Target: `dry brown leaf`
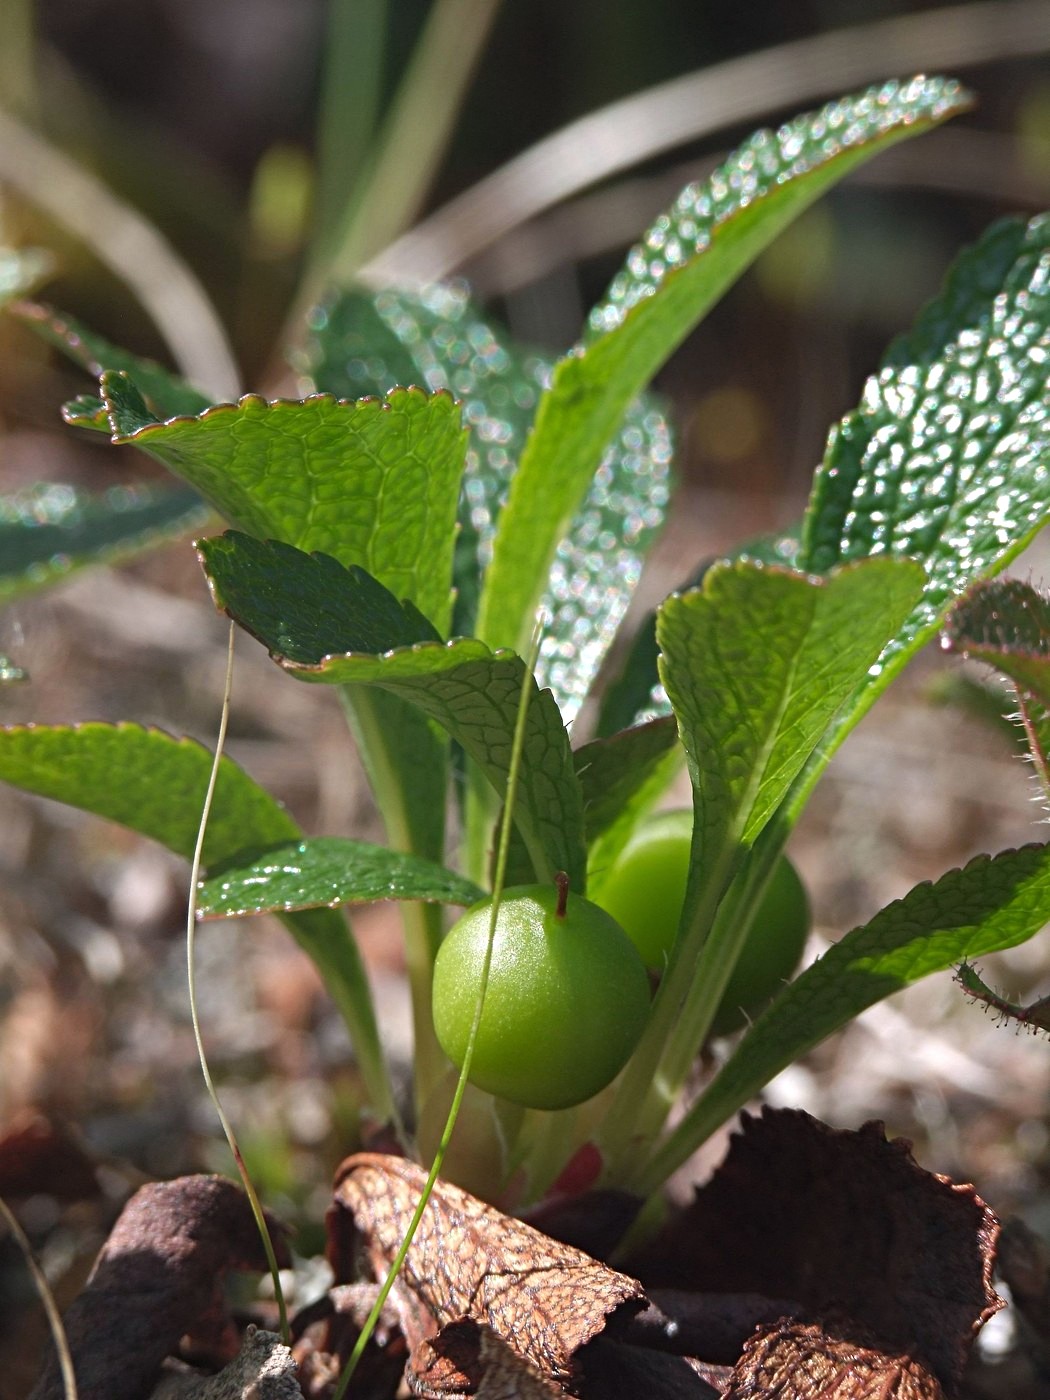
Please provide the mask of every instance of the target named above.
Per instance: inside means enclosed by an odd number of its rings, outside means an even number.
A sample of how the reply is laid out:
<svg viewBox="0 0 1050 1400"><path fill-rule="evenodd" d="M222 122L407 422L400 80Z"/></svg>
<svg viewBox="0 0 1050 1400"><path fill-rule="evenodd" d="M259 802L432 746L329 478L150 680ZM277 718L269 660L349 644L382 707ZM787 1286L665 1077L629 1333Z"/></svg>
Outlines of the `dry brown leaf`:
<svg viewBox="0 0 1050 1400"><path fill-rule="evenodd" d="M846 1326L825 1329L821 1324L786 1320L749 1341L722 1400L943 1400L944 1393L939 1383L912 1355L904 1354L889 1355L860 1339L860 1331Z"/></svg>
<svg viewBox="0 0 1050 1400"><path fill-rule="evenodd" d="M624 1344L602 1335L583 1351L579 1359L581 1375L579 1394L585 1400L688 1400L719 1400L729 1379L729 1369L698 1363L694 1359Z"/></svg>
<svg viewBox="0 0 1050 1400"><path fill-rule="evenodd" d="M607 1316L622 1304L643 1298L637 1281L598 1263L577 1249L559 1243L455 1187L438 1182L405 1261L396 1289L406 1336L413 1349L452 1322L466 1318L490 1328L541 1375L561 1384L572 1379L574 1353L604 1329ZM329 1255L338 1281L351 1278L356 1235L360 1236L376 1279L384 1276L405 1235L427 1176L422 1169L401 1158L360 1153L344 1162L336 1177L335 1203L329 1214Z"/></svg>
<svg viewBox="0 0 1050 1400"><path fill-rule="evenodd" d="M760 1328L769 1326L784 1317L801 1315L801 1305L790 1300L769 1298L760 1294L703 1293L655 1289L650 1291L648 1306L621 1326L616 1326L616 1337L633 1345L701 1359L708 1363L734 1365L748 1340Z"/></svg>
<svg viewBox="0 0 1050 1400"><path fill-rule="evenodd" d="M492 1329L469 1318L464 1318L450 1324L431 1340L420 1342L412 1354L406 1374L411 1391L422 1400L452 1400L468 1395L476 1400L564 1400L566 1393L563 1387L546 1378L515 1351Z"/></svg>
<svg viewBox="0 0 1050 1400"><path fill-rule="evenodd" d="M329 1397L356 1344L377 1297L379 1287L374 1282L333 1286L320 1298L298 1312L292 1323L293 1353L299 1366L301 1388L305 1397ZM383 1307L377 1324L359 1362L354 1379L354 1396L388 1396L395 1392L402 1376L408 1352L401 1330L399 1313L389 1301Z"/></svg>
<svg viewBox="0 0 1050 1400"><path fill-rule="evenodd" d="M766 1109L758 1119L745 1115L724 1162L687 1208L631 1267L651 1286L760 1294L799 1301L805 1321L822 1317L832 1308L853 1319L877 1339L881 1351L917 1356L951 1393L957 1385L976 1331L1002 1304L991 1285L998 1221L971 1186L957 1184L919 1168L906 1141L887 1142L882 1124L870 1122L856 1132L833 1129L800 1111Z"/></svg>
<svg viewBox="0 0 1050 1400"><path fill-rule="evenodd" d="M558 1195L552 1191L540 1202L526 1211L523 1218L531 1225L548 1236L579 1249L596 1259L606 1259L618 1245L637 1216L643 1200L631 1193L610 1189L590 1189L574 1195Z"/></svg>
<svg viewBox="0 0 1050 1400"><path fill-rule="evenodd" d="M63 1318L75 1366L80 1400L139 1400L166 1357L175 1350L181 1337L191 1331L217 1340L227 1320L220 1284L229 1270L265 1271L265 1256L248 1203L239 1186L221 1177L192 1176L142 1187L127 1203L96 1263L86 1287ZM31 1395L31 1400L62 1400L63 1388L53 1354ZM279 1236L276 1241L279 1262L286 1263L287 1253ZM225 1360L237 1350L231 1331L232 1345Z"/></svg>

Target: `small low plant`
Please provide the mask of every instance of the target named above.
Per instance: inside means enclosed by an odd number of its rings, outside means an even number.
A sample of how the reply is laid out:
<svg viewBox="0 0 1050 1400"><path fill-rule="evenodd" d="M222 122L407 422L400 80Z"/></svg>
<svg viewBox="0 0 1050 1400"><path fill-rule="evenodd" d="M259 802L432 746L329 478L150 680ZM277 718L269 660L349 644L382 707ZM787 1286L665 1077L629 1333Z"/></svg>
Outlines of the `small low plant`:
<svg viewBox="0 0 1050 1400"><path fill-rule="evenodd" d="M193 387L46 308L15 306L15 312L98 376L97 393L65 405L66 422L154 456L186 484L113 502L7 506L1 586L9 597L54 577L57 530L67 563L138 547L145 532L195 530L209 511L230 525L195 544L214 601L299 682L336 686L385 824L388 845L302 834L286 811L236 764L222 760L203 855L202 918L276 914L316 963L347 1023L375 1115L401 1125L360 955L341 905L400 899L415 1025L415 1120L448 1093L449 1060L464 1061L491 926L496 931L465 1113L492 1125L499 1163L494 1193L514 1185L516 1206L539 1199L571 1160L587 1160L592 1181L650 1194L777 1073L872 1004L920 978L1030 939L1050 917L1050 846L1036 845L979 858L890 904L791 981L809 916L783 847L836 748L971 587L1002 569L1050 518L1050 216L1000 222L957 260L941 293L887 352L856 409L832 430L799 528L718 561L655 612L655 648L638 646L603 697L591 693L670 499L670 432L648 384L690 330L778 233L858 163L966 108L968 95L952 80L920 78L881 85L751 138L702 184L690 185L642 237L568 353L553 364L518 346L480 315L461 286L333 292L312 311L299 367L312 389L303 399L212 404ZM194 742L131 724L11 727L0 732L0 778L120 822L189 855L212 757ZM653 808L684 761L694 790L692 816L673 818L678 886L640 858ZM667 1120L709 1039L743 1024L756 1017L670 1131ZM504 811L522 686L529 695L516 800ZM492 851L508 823L506 889L492 917ZM595 700L596 736L573 749L568 730L586 699ZM523 658L538 610L546 619L534 680ZM624 933L612 917L631 879L642 886ZM757 990L738 979L748 961L768 977ZM444 907L470 908L447 933Z"/></svg>

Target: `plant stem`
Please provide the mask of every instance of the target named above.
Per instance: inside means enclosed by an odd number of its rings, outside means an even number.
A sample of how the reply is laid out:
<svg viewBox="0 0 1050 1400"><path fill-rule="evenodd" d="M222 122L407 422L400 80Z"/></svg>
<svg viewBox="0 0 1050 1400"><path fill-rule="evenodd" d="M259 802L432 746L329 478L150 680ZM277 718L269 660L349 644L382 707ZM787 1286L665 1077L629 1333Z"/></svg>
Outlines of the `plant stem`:
<svg viewBox="0 0 1050 1400"><path fill-rule="evenodd" d="M498 813L498 805L495 791L489 781L473 762L468 761L466 765L463 813L462 868L469 877L484 887L489 883L490 849Z"/></svg>
<svg viewBox="0 0 1050 1400"><path fill-rule="evenodd" d="M635 1186L640 1173L649 1179L647 1158L633 1151L632 1142L651 1143L681 1091L693 1063L709 1033L724 992L744 946L764 890L785 842L785 825L774 818L759 839L749 861L720 900L722 881L708 878L682 951L665 975L665 984L674 988L661 1003L659 993L651 1024L653 1033L640 1064L631 1061L601 1136L603 1148L608 1154L607 1168L618 1179ZM628 1119L628 1106L633 1098L634 1108Z"/></svg>
<svg viewBox="0 0 1050 1400"><path fill-rule="evenodd" d="M716 868L705 871L704 882L694 895L692 873L683 913L684 926L680 930L671 962L661 981L644 1034L619 1081L615 1098L598 1134L607 1177L618 1182L637 1153L637 1144L657 1131L674 1102L679 1088L662 1077L662 1058L689 991L690 970L697 965L728 879L728 858ZM693 866L698 870L694 849Z"/></svg>
<svg viewBox="0 0 1050 1400"><path fill-rule="evenodd" d="M445 784L448 767L448 747L414 709L396 697L362 686L340 688L340 697L385 826L388 843L394 849L440 861L443 857ZM401 906L406 966L412 996L416 1103L421 1106L447 1065L434 1031L432 1012L432 974L434 958L441 939L441 912L438 906L405 901Z"/></svg>
<svg viewBox="0 0 1050 1400"><path fill-rule="evenodd" d="M674 1130L658 1147L634 1178L633 1187L639 1194L649 1197L660 1191L666 1181L719 1129L729 1116L743 1106L744 1101L726 1106L725 1100L715 1101L703 1095L684 1117Z"/></svg>
<svg viewBox="0 0 1050 1400"><path fill-rule="evenodd" d="M533 1111L529 1116L522 1144L528 1148L524 1160L528 1172L528 1200L535 1201L540 1200L559 1175L577 1144L578 1136L577 1126L579 1106L555 1111Z"/></svg>

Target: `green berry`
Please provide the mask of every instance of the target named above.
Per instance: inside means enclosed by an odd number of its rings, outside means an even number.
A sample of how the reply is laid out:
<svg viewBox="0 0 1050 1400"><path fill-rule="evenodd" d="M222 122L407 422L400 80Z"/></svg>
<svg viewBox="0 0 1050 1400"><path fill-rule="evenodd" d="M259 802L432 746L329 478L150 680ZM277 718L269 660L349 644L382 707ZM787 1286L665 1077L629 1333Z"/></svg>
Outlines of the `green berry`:
<svg viewBox="0 0 1050 1400"><path fill-rule="evenodd" d="M662 972L673 947L684 902L689 865L693 817L689 810L662 813L643 823L623 851L601 889L601 904L622 926L648 967ZM808 899L796 871L785 856L775 866L739 958L725 990L711 1032L720 1036L737 1029L771 999L797 967L810 926Z"/></svg>
<svg viewBox="0 0 1050 1400"><path fill-rule="evenodd" d="M505 890L498 912L488 985L470 1073L473 1084L505 1099L533 1108L558 1109L585 1101L610 1083L629 1058L641 1034L649 1009L649 984L642 961L622 929L603 909L554 885L530 885ZM491 915L491 900L472 906L450 929L439 950L434 968L433 1011L437 1038L452 1062L462 1067L479 997Z"/></svg>

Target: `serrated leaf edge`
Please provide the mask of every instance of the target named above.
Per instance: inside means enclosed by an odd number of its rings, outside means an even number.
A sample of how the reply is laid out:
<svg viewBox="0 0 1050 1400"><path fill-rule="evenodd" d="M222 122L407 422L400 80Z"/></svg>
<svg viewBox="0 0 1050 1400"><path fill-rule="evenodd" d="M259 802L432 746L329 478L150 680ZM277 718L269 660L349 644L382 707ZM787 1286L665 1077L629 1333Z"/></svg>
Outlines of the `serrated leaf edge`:
<svg viewBox="0 0 1050 1400"><path fill-rule="evenodd" d="M401 397L413 397L428 401L436 399L448 400L454 407L461 407L460 402L450 391L442 389L432 392L417 386L397 386L384 396L372 395L359 399L345 399L323 393L311 394L301 398L281 397L270 399L256 393L248 393L236 400L210 405L197 414L178 415L146 424L129 434L121 434L114 421L111 397L106 388L106 380L116 374L126 379L136 388L133 376L123 371L105 371L100 377L100 386L112 433L111 440L115 446L139 442L162 429L199 422L218 416L245 411L249 408L260 407L268 411L300 407L324 402L336 407L356 409L378 404L380 411L391 411Z"/></svg>

